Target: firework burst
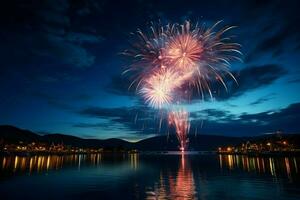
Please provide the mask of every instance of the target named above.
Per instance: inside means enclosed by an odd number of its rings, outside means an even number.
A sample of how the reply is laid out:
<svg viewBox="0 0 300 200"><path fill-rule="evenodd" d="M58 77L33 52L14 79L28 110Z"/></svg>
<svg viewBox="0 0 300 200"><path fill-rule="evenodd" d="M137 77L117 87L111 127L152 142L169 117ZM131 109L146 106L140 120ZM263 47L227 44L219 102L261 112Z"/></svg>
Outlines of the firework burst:
<svg viewBox="0 0 300 200"><path fill-rule="evenodd" d="M177 103L189 99L193 95L194 87L202 96L204 100L204 92L208 91L212 99L212 94L210 86L213 82L219 82L227 90L225 78L228 75L236 81L230 70L230 63L234 60L240 60L241 53L239 50L240 44L232 42L232 37L226 33L234 27L228 26L217 30L218 22L208 28L204 26L193 25L188 21L182 24L169 24L165 26L155 25L151 26L149 32L145 33L139 30L133 35L137 36L137 41L131 45L133 47L122 54L131 57L132 63L125 72L133 76L130 87L135 85L137 92L145 101L149 106L160 109L171 104ZM175 127L178 139L180 142L181 149L185 149L187 141L187 135L189 128L188 112L181 110L177 111L171 111L169 115L169 124Z"/></svg>
<svg viewBox="0 0 300 200"><path fill-rule="evenodd" d="M211 87L210 89L211 82L219 82L227 89L224 78L227 74L235 80L234 76L230 73L230 63L234 60L240 60L239 56L242 53L239 51L240 45L231 41L232 37L223 35L235 26L227 26L217 31L215 29L221 23L218 22L209 28L205 28L204 25L200 26L196 25L192 26L190 22L186 21L183 25L175 24L170 24L166 26L152 26L148 35L139 30L137 32L138 42L132 44L133 48L124 52L124 54L132 58L133 64L123 73L131 72L135 75L131 85L136 84L137 88L144 87L142 83L146 83L149 81L144 81L145 77L149 79L148 74L157 73L158 69L170 68L178 74L182 78L181 83L189 85L192 88L197 88L197 90L204 98L203 93L207 90L212 98Z"/></svg>
<svg viewBox="0 0 300 200"><path fill-rule="evenodd" d="M183 34L183 33L178 35L172 36L170 40L166 45L165 56L167 60L168 58L169 65L174 67L181 71L185 72L186 71L194 70L195 67L197 67L197 64L201 58L203 50L202 44L192 35L188 33Z"/></svg>
<svg viewBox="0 0 300 200"><path fill-rule="evenodd" d="M170 104L173 100L174 96L173 94L175 89L176 89L181 86L181 81L182 80L178 79L178 74L172 70L168 69L160 69L152 74L148 77L143 79L142 82L142 86L139 90L139 92L145 100L146 103L155 108L160 108L165 104Z"/></svg>

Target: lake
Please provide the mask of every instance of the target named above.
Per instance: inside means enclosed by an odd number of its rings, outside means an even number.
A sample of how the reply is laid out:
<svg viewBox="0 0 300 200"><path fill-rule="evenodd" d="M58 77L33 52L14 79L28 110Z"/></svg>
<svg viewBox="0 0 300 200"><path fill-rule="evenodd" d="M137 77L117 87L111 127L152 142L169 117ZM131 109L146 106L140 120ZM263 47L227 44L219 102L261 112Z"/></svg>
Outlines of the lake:
<svg viewBox="0 0 300 200"><path fill-rule="evenodd" d="M0 187L1 199L99 199L172 199L280 199L300 199L300 157L251 157L239 155L182 155L177 153L169 155L118 154L65 155L61 156L50 155L46 156L29 156L25 157L15 156L0 156Z"/></svg>

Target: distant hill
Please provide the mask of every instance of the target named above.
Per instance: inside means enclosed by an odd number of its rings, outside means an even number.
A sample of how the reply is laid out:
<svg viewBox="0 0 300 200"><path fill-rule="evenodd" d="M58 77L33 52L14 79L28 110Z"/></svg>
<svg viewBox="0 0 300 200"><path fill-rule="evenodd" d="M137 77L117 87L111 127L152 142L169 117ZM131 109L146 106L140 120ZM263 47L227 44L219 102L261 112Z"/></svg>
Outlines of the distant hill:
<svg viewBox="0 0 300 200"><path fill-rule="evenodd" d="M119 139L108 139L104 140L96 139L83 139L79 137L69 135L59 134L54 134L40 135L27 130L20 129L13 126L1 125L0 128L0 139L8 143L18 143L21 141L25 143L39 142L49 144L60 144L69 145L77 147L96 147L111 148L116 147L131 148L132 144L130 142Z"/></svg>
<svg viewBox="0 0 300 200"><path fill-rule="evenodd" d="M0 128L0 140L3 139L8 142L13 143L19 143L17 142L22 141L25 143L32 142L36 142L41 140L42 138L41 136L37 134L30 131L17 128L13 126L3 125L1 125Z"/></svg>
<svg viewBox="0 0 300 200"><path fill-rule="evenodd" d="M77 147L111 148L115 148L136 149L144 151L169 150L178 150L178 142L175 135L165 136L158 136L142 140L138 142L134 143L129 142L124 140L115 138L102 140L98 139L83 139L75 136L60 134L54 134L40 135L30 131L21 129L11 126L6 125L2 125L0 128L0 141L7 143L19 143L19 141L26 143L36 142L40 142L50 144L54 143L55 144L63 143L65 145L69 145ZM234 137L211 135L206 135L198 134L197 136L193 135L189 135L189 150L215 150L221 146L235 146L247 141L252 141L263 142L279 137L276 134L266 135L255 137ZM282 136L298 144L300 143L300 135L296 134L292 135L284 135Z"/></svg>

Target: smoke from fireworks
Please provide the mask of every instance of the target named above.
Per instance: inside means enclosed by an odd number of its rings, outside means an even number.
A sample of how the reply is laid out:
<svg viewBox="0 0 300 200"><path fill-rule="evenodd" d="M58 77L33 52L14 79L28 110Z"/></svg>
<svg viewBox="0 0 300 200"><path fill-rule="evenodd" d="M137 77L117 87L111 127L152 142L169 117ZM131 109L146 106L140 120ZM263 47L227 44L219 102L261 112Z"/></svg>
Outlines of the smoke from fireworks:
<svg viewBox="0 0 300 200"><path fill-rule="evenodd" d="M224 79L227 74L236 80L229 70L231 60L240 60L239 55L242 53L239 51L240 45L231 41L231 37L224 34L234 27L230 26L215 30L220 23L218 22L208 29L204 25L200 26L196 25L192 26L188 20L182 24L169 24L165 26L151 26L150 32L146 34L139 30L137 32L138 41L132 44L132 48L123 53L130 57L133 61L129 68L123 73L130 73L134 77L130 86L135 85L138 94L140 94L147 104L152 107L161 109L163 107L168 108L169 105L187 100L193 93L195 87L204 99L204 92L207 91L212 98L212 94L210 86L212 82L219 82L227 89ZM188 113L185 111L172 111L169 115L169 123L175 126L180 145L183 150L186 146L186 137L189 127ZM189 97L183 94L182 90L189 91Z"/></svg>

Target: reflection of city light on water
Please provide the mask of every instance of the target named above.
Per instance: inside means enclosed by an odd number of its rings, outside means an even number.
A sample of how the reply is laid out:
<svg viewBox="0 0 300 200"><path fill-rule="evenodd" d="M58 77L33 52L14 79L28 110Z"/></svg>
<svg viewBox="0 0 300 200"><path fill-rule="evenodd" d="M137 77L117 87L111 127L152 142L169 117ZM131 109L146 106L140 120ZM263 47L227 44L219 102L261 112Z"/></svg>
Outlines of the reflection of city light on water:
<svg viewBox="0 0 300 200"><path fill-rule="evenodd" d="M220 169L224 168L223 167L222 155L220 153L219 156L219 161Z"/></svg>
<svg viewBox="0 0 300 200"><path fill-rule="evenodd" d="M19 172L24 172L28 171L30 173L37 172L41 172L51 170L58 170L66 166L76 166L80 169L82 162L88 160L88 162L94 165L99 165L101 162L101 158L102 160L101 154L79 155L74 154L72 155L67 155L61 156L55 155L41 156L43 155L37 156L26 157L18 156L11 156L3 157L2 160L0 158L2 169L5 170L11 170L14 172L21 171Z"/></svg>
<svg viewBox="0 0 300 200"><path fill-rule="evenodd" d="M293 158L293 161L295 168L296 173L298 173L298 170L296 158Z"/></svg>
<svg viewBox="0 0 300 200"><path fill-rule="evenodd" d="M232 155L228 155L228 165L230 169L233 169L234 167L233 156Z"/></svg>
<svg viewBox="0 0 300 200"><path fill-rule="evenodd" d="M218 159L219 163L220 169L227 169L231 170L238 169L242 169L245 171L250 172L265 173L270 174L275 177L279 174L284 174L290 179L291 179L293 174L297 174L298 172L297 159L294 157L277 158L257 157L249 157L245 155L222 155L220 154Z"/></svg>
<svg viewBox="0 0 300 200"><path fill-rule="evenodd" d="M274 176L276 176L276 172L273 158L269 158L269 162L271 174Z"/></svg>
<svg viewBox="0 0 300 200"><path fill-rule="evenodd" d="M138 167L138 154L137 153L134 153L130 154L130 162L131 166L135 171Z"/></svg>

